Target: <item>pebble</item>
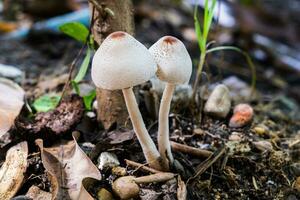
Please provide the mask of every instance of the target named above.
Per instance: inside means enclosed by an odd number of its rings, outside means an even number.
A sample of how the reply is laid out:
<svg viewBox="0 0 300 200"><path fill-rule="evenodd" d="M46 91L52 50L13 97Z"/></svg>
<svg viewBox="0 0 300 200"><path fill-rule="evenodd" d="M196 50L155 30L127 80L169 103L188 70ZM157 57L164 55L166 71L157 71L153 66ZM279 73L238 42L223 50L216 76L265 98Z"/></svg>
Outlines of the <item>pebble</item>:
<svg viewBox="0 0 300 200"><path fill-rule="evenodd" d="M115 167L120 165L120 163L117 157L114 153L106 152L102 152L99 158L98 159L99 166L97 167L101 170L109 168Z"/></svg>
<svg viewBox="0 0 300 200"><path fill-rule="evenodd" d="M231 141L241 141L242 139L241 134L237 132L232 132L228 139Z"/></svg>
<svg viewBox="0 0 300 200"><path fill-rule="evenodd" d="M265 126L259 125L257 127L256 125L253 129L254 132L258 135L265 135L267 132L267 128Z"/></svg>
<svg viewBox="0 0 300 200"><path fill-rule="evenodd" d="M272 144L268 141L256 141L258 142L253 142L254 146L259 150L264 152L265 151L272 151L273 149L273 148Z"/></svg>
<svg viewBox="0 0 300 200"><path fill-rule="evenodd" d="M224 118L227 116L230 110L231 104L231 99L229 94L229 90L226 85L220 84L216 86L209 97L205 105L204 110L205 113L215 116L215 117Z"/></svg>
<svg viewBox="0 0 300 200"><path fill-rule="evenodd" d="M112 174L119 176L125 176L127 173L126 168L118 166L114 167L112 169Z"/></svg>
<svg viewBox="0 0 300 200"><path fill-rule="evenodd" d="M113 200L113 196L109 191L104 188L102 188L98 191L97 195L98 199L101 200Z"/></svg>
<svg viewBox="0 0 300 200"><path fill-rule="evenodd" d="M253 113L254 115L253 109L250 105L246 104L240 104L236 105L233 112L233 116L231 118L229 123L229 127L235 128L239 128L244 126L251 122L251 121L253 117Z"/></svg>
<svg viewBox="0 0 300 200"><path fill-rule="evenodd" d="M19 69L13 66L9 65L0 64L0 77L4 77L7 78L12 79L17 82L23 81L22 80L23 76L24 78L24 73Z"/></svg>

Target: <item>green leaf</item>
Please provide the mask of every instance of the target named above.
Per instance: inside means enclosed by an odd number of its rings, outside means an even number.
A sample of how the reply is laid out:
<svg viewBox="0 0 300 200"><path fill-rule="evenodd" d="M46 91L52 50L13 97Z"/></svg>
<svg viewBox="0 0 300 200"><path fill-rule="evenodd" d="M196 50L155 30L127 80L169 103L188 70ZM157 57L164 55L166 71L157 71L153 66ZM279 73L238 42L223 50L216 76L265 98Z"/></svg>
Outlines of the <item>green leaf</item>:
<svg viewBox="0 0 300 200"><path fill-rule="evenodd" d="M71 80L72 87L73 87L77 95L78 94L80 97L80 91L79 84L73 80Z"/></svg>
<svg viewBox="0 0 300 200"><path fill-rule="evenodd" d="M55 109L59 102L61 97L58 95L51 95L45 94L47 95L44 95L35 100L33 104L34 109L38 112L46 112L50 110Z"/></svg>
<svg viewBox="0 0 300 200"><path fill-rule="evenodd" d="M89 47L87 50L87 51L86 55L80 67L79 71L74 80L74 82L79 83L85 76L88 69L88 68L90 61L91 55L91 51Z"/></svg>
<svg viewBox="0 0 300 200"><path fill-rule="evenodd" d="M86 109L89 110L93 109L92 108L92 103L94 99L96 96L96 90L92 90L88 95L84 96L83 97L84 104Z"/></svg>
<svg viewBox="0 0 300 200"><path fill-rule="evenodd" d="M77 40L78 41L85 43L87 39L89 34L89 30L82 24L78 22L69 22L64 24L59 27L59 30L69 36Z"/></svg>

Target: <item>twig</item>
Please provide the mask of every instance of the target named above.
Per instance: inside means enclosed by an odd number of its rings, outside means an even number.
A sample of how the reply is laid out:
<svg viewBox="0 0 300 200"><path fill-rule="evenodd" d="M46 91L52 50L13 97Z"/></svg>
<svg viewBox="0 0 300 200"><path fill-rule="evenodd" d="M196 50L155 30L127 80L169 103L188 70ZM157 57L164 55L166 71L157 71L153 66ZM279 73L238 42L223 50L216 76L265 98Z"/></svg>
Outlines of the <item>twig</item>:
<svg viewBox="0 0 300 200"><path fill-rule="evenodd" d="M137 167L137 169L135 170L141 169L148 172L152 173L156 174L154 173L158 173L162 172L155 169L151 168L139 163L129 160L125 159L126 164L129 165L134 166L132 167Z"/></svg>
<svg viewBox="0 0 300 200"><path fill-rule="evenodd" d="M82 53L84 48L85 48L85 43L81 48L80 50L73 61L72 62L69 67L69 74L67 82L66 82L62 91L62 94L59 102L58 104L59 106L65 94L67 89L69 89L70 84L72 77L73 72L76 64L79 59L79 57L80 57Z"/></svg>
<svg viewBox="0 0 300 200"><path fill-rule="evenodd" d="M208 157L212 155L214 153L210 152L212 151L204 150L197 148L186 145L185 145L178 143L170 141L172 150L193 155L199 157Z"/></svg>
<svg viewBox="0 0 300 200"><path fill-rule="evenodd" d="M187 181L187 184L192 180L196 179L198 177L202 174L218 160L226 151L226 147L224 147L218 152L213 154L203 162L199 165L197 167L197 171L194 176L190 177Z"/></svg>

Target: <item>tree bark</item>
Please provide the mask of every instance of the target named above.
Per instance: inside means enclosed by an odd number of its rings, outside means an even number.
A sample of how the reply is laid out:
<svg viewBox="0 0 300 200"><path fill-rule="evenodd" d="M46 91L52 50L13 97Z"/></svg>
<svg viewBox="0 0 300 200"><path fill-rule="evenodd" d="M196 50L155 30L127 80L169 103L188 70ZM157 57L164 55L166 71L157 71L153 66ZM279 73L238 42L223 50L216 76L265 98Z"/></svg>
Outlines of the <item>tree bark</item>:
<svg viewBox="0 0 300 200"><path fill-rule="evenodd" d="M133 8L131 0L90 0L90 4L93 9L94 6L93 22L92 31L95 41L99 46L105 38L111 33L117 31L123 31L128 33L132 35L134 31ZM123 126L128 118L128 114L124 100L121 90L119 91L111 91L98 88L96 92L97 94L98 109L97 110L98 121L102 123L105 129L109 129L114 123L119 127Z"/></svg>

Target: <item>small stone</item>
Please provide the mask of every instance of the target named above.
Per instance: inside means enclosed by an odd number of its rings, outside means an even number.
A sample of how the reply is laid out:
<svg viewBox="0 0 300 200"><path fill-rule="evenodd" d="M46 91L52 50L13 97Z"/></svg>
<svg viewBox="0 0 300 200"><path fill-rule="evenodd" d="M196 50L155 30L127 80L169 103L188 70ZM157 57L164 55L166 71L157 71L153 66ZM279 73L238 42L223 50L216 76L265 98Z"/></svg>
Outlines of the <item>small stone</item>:
<svg viewBox="0 0 300 200"><path fill-rule="evenodd" d="M94 112L90 111L86 113L86 116L90 118L95 118L96 116L96 114Z"/></svg>
<svg viewBox="0 0 300 200"><path fill-rule="evenodd" d="M273 149L273 147L271 143L267 141L256 141L258 142L253 142L254 146L259 150L264 152L265 151L272 151Z"/></svg>
<svg viewBox="0 0 300 200"><path fill-rule="evenodd" d="M251 122L251 121L253 117L253 110L251 106L247 104L240 104L236 105L233 112L233 116L231 118L229 123L229 127L235 128L239 128L244 126Z"/></svg>
<svg viewBox="0 0 300 200"><path fill-rule="evenodd" d="M108 152L102 152L99 158L98 159L99 166L97 167L102 170L105 169L115 167L121 164L120 163L118 160L117 156L115 154Z"/></svg>
<svg viewBox="0 0 300 200"><path fill-rule="evenodd" d="M102 188L98 191L97 195L98 199L101 200L113 200L113 196L109 191L104 188Z"/></svg>
<svg viewBox="0 0 300 200"><path fill-rule="evenodd" d="M127 173L126 168L118 166L114 167L112 169L112 174L119 176L125 176Z"/></svg>
<svg viewBox="0 0 300 200"><path fill-rule="evenodd" d="M209 97L206 103L204 108L204 112L217 117L224 118L227 116L230 110L231 105L231 101L228 88L224 85L223 84L219 84L219 85L215 87L213 91Z"/></svg>
<svg viewBox="0 0 300 200"><path fill-rule="evenodd" d="M265 135L267 131L267 129L263 126L259 126L261 125L254 127L253 130L257 135Z"/></svg>
<svg viewBox="0 0 300 200"><path fill-rule="evenodd" d="M242 139L241 134L237 132L232 132L228 139L231 141L241 141Z"/></svg>
<svg viewBox="0 0 300 200"><path fill-rule="evenodd" d="M205 134L204 130L200 129L201 128L197 128L193 130L193 133L196 135L205 135Z"/></svg>
<svg viewBox="0 0 300 200"><path fill-rule="evenodd" d="M13 66L9 65L0 64L0 77L4 77L7 78L12 79L17 82L21 82L23 77L24 77L24 73L19 69Z"/></svg>

